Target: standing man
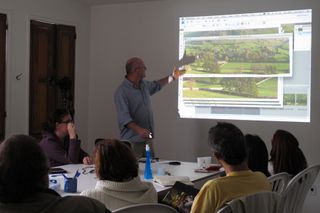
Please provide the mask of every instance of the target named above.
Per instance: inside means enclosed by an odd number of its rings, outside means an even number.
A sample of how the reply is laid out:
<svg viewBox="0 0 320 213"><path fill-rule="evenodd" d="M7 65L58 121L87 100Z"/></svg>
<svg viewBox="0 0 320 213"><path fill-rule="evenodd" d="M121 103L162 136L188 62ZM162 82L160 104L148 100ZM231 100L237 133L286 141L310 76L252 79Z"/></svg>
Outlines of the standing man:
<svg viewBox="0 0 320 213"><path fill-rule="evenodd" d="M122 83L115 92L114 99L118 116L118 123L120 131L121 140L129 140L135 153L138 158L142 157L145 152L145 146L148 142L153 152L153 147L150 140L153 138L154 126L153 115L150 96L161 90L162 87L176 79L181 75L185 73L185 70L179 71L178 69L174 69L172 74L156 81L150 81L144 80L147 69L142 59L137 57L132 57L126 63L126 76Z"/></svg>

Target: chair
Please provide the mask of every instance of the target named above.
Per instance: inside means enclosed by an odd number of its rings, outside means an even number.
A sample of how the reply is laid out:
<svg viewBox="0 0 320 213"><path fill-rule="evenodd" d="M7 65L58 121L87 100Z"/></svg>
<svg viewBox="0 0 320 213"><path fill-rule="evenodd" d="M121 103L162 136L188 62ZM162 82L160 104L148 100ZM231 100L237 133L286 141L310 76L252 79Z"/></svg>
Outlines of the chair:
<svg viewBox="0 0 320 213"><path fill-rule="evenodd" d="M281 208L284 213L288 212L293 213L301 213L304 201L308 192L314 183L317 177L320 170L320 164L319 164L307 168L302 171L292 178L289 182L285 190L283 191L282 196L283 196L282 201L283 206Z"/></svg>
<svg viewBox="0 0 320 213"><path fill-rule="evenodd" d="M224 205L224 206L217 211L217 213L232 213L232 209L231 206L230 206L227 204Z"/></svg>
<svg viewBox="0 0 320 213"><path fill-rule="evenodd" d="M178 213L178 211L170 206L158 203L146 203L144 204L140 204L132 205L120 208L112 212L115 213L155 213Z"/></svg>
<svg viewBox="0 0 320 213"><path fill-rule="evenodd" d="M282 193L286 187L290 179L290 175L286 172L282 172L268 177L268 181L269 181L272 187L272 190L273 192Z"/></svg>
<svg viewBox="0 0 320 213"><path fill-rule="evenodd" d="M257 213L255 212L264 213L278 213L281 199L281 195L279 193L273 192L259 192L254 194L253 194L239 198L233 200L225 204L226 205L219 210L218 209L217 213Z"/></svg>

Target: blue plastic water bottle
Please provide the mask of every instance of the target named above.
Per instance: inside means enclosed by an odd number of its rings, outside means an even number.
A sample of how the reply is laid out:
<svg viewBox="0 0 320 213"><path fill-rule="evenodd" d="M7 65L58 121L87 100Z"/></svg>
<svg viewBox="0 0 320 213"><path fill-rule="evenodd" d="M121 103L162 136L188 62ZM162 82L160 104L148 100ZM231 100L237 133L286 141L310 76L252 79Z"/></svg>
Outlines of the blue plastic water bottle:
<svg viewBox="0 0 320 213"><path fill-rule="evenodd" d="M149 145L147 143L146 148L146 159L145 166L144 175L144 179L153 179L151 164L151 153Z"/></svg>

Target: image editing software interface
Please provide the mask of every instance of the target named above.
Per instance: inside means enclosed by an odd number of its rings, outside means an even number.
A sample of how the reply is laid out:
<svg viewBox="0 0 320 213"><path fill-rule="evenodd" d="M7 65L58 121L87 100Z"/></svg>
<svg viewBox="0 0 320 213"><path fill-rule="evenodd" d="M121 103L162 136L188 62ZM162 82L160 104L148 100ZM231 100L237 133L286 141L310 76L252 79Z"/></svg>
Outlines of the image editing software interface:
<svg viewBox="0 0 320 213"><path fill-rule="evenodd" d="M179 79L178 96L178 108L180 117L185 118L248 120L310 122L311 88L311 48L312 26L312 9L297 10L210 16L179 17L179 59L185 54L195 56L195 61L185 67L187 71L185 75Z"/></svg>

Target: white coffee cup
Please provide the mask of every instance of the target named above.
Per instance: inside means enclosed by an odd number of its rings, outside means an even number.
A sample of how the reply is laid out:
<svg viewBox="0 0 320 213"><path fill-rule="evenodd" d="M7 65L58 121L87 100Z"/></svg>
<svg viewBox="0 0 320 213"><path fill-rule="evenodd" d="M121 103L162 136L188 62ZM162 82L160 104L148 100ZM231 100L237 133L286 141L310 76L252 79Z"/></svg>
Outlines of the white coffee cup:
<svg viewBox="0 0 320 213"><path fill-rule="evenodd" d="M158 167L157 171L157 175L160 176L161 176L165 175L165 171L164 167Z"/></svg>
<svg viewBox="0 0 320 213"><path fill-rule="evenodd" d="M211 159L213 159L209 156L210 157L198 157L197 160L198 168L207 168L211 163Z"/></svg>

